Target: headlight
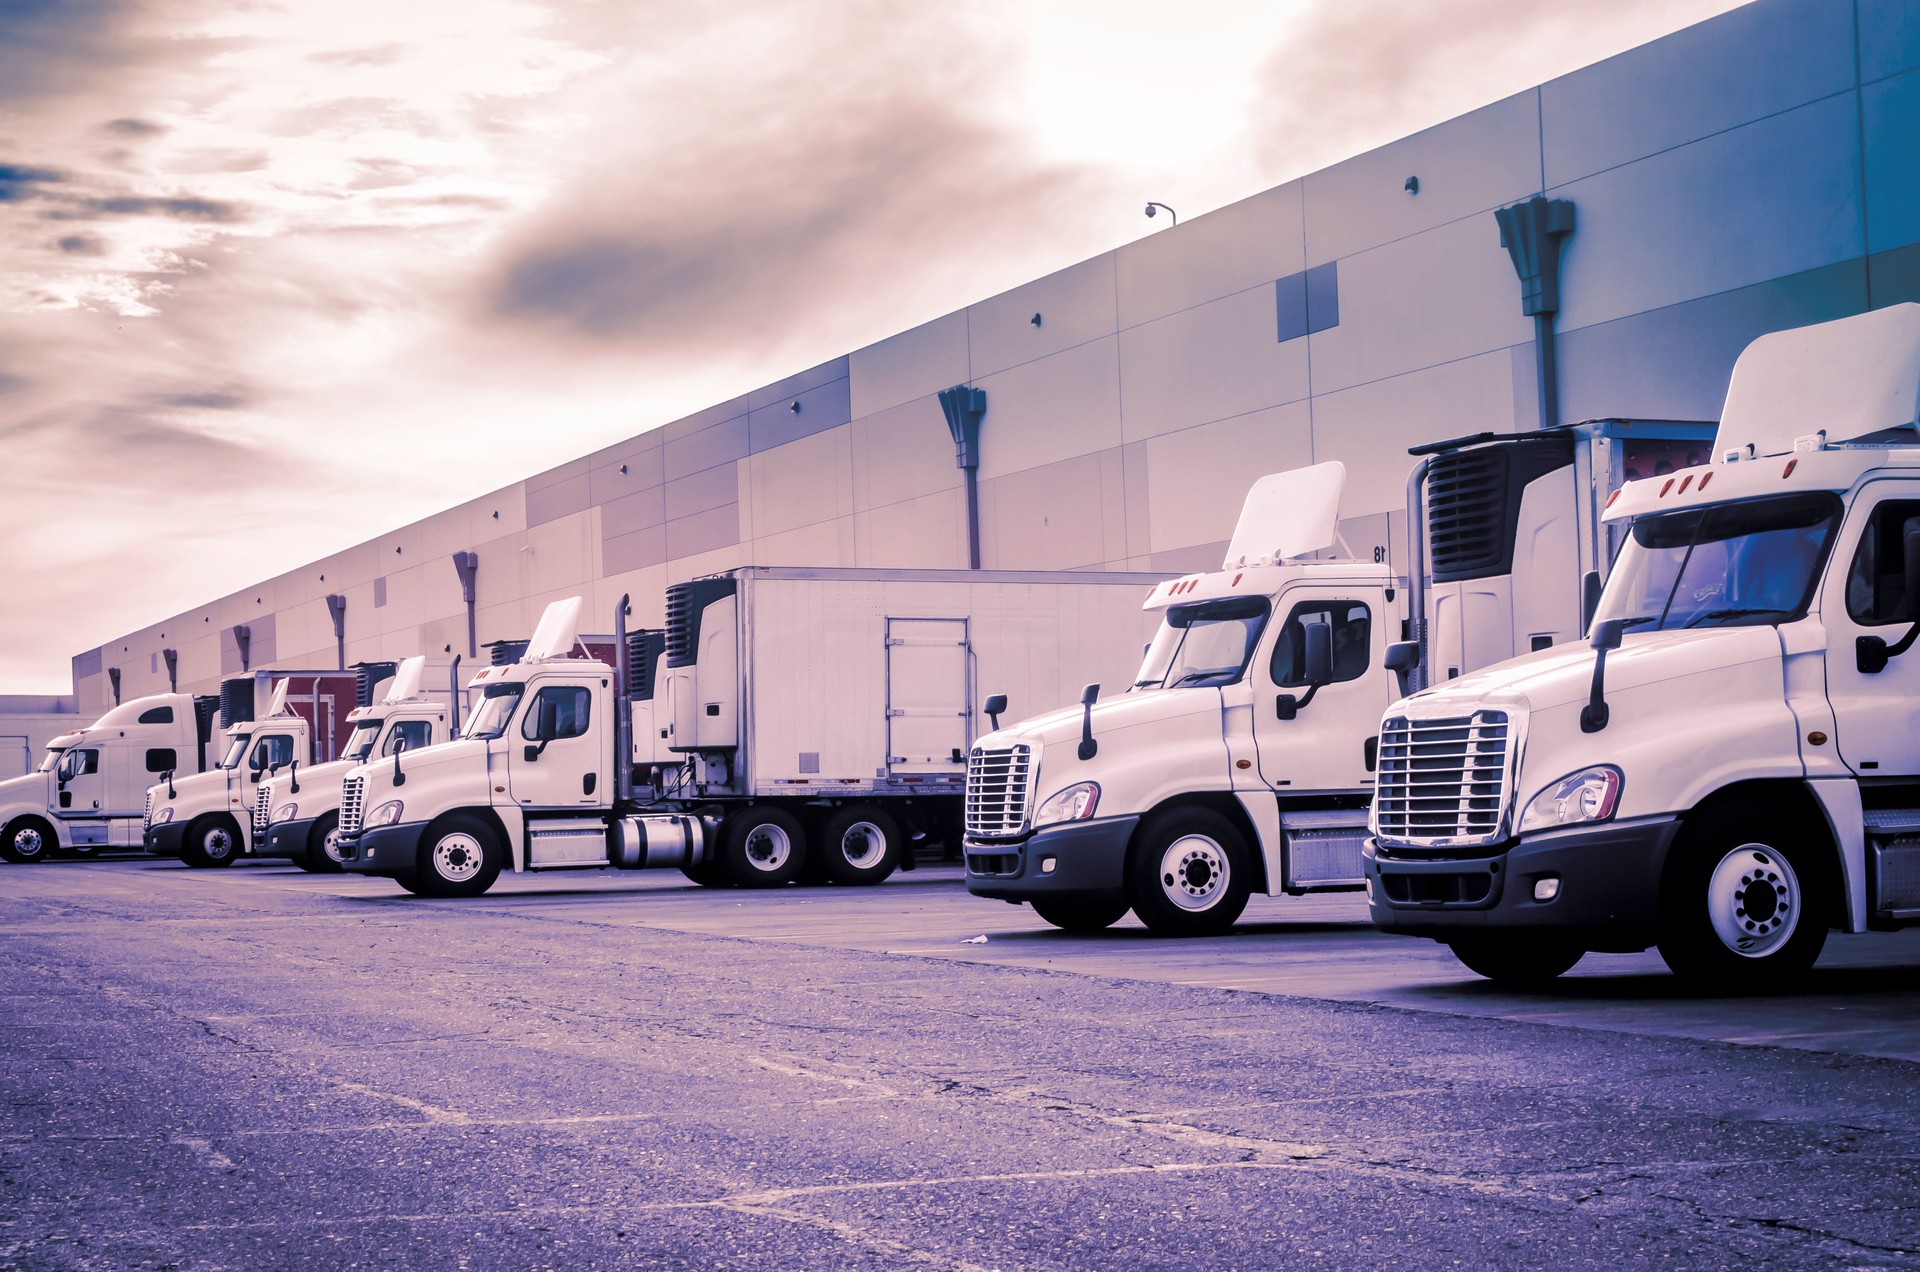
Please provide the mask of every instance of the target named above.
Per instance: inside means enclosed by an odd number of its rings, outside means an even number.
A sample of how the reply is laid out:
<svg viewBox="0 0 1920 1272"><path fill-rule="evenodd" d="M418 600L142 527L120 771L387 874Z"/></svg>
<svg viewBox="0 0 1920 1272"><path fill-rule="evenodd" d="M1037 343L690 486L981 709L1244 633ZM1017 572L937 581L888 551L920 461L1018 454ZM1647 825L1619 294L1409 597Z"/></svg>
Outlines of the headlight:
<svg viewBox="0 0 1920 1272"><path fill-rule="evenodd" d="M1062 789L1044 801L1034 814L1033 825L1037 827L1056 823L1090 818L1097 808L1100 791L1098 784L1093 782L1080 782Z"/></svg>
<svg viewBox="0 0 1920 1272"><path fill-rule="evenodd" d="M402 801L395 800L386 802L375 807L365 819L364 824L367 828L390 825L398 822L403 810Z"/></svg>
<svg viewBox="0 0 1920 1272"><path fill-rule="evenodd" d="M275 810L270 818L271 822L282 822L294 819L298 811L297 803L287 803Z"/></svg>
<svg viewBox="0 0 1920 1272"><path fill-rule="evenodd" d="M155 810L152 819L152 824L160 824L169 822L173 819L174 810L172 806L168 805Z"/></svg>
<svg viewBox="0 0 1920 1272"><path fill-rule="evenodd" d="M1602 765L1579 771L1551 784L1532 799L1521 817L1519 832L1524 833L1575 824L1605 821L1612 817L1618 805L1623 780L1621 772L1612 766Z"/></svg>

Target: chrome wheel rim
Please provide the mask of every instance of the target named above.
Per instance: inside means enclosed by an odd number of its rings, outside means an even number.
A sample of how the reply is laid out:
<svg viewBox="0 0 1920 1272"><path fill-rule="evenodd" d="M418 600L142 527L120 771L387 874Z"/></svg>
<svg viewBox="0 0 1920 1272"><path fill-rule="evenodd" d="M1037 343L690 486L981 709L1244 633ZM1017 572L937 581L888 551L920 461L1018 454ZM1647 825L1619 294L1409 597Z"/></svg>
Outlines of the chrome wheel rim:
<svg viewBox="0 0 1920 1272"><path fill-rule="evenodd" d="M1163 853L1159 874L1163 894L1176 906L1184 910L1196 912L1212 908L1223 898L1230 884L1230 869L1226 855L1219 843L1205 835L1186 835L1175 840Z"/></svg>
<svg viewBox="0 0 1920 1272"><path fill-rule="evenodd" d="M476 876L482 867L483 851L476 838L463 831L442 836L434 845L432 859L436 873L449 882L458 883L465 882Z"/></svg>
<svg viewBox="0 0 1920 1272"><path fill-rule="evenodd" d="M887 845L886 837L879 827L870 822L862 821L847 827L840 838L840 852L845 861L854 868L863 869L877 866L884 857Z"/></svg>
<svg viewBox="0 0 1920 1272"><path fill-rule="evenodd" d="M23 858L35 858L46 851L46 842L41 831L33 827L24 827L13 835L12 846L17 855Z"/></svg>
<svg viewBox="0 0 1920 1272"><path fill-rule="evenodd" d="M1796 932L1805 898L1794 871L1782 857L1766 845L1751 843L1739 846L1724 856L1711 874L1708 889L1709 918L1715 934L1728 950L1745 958L1762 958L1779 950Z"/></svg>
<svg viewBox="0 0 1920 1272"><path fill-rule="evenodd" d="M744 854L748 864L758 871L769 872L777 871L785 865L792 853L791 839L785 829L771 823L755 826L747 835L744 844Z"/></svg>
<svg viewBox="0 0 1920 1272"><path fill-rule="evenodd" d="M202 837L202 851L209 860L223 860L232 853L234 845L231 833L223 827L214 827Z"/></svg>

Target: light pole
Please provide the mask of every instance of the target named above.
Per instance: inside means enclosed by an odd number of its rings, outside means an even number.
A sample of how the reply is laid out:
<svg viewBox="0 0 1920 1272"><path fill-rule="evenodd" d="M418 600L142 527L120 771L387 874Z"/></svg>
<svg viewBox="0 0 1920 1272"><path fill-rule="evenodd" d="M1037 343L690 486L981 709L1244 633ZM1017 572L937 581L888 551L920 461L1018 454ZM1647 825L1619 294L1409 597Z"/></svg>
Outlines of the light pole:
<svg viewBox="0 0 1920 1272"><path fill-rule="evenodd" d="M1156 209L1165 210L1171 218L1173 226L1177 226L1177 212L1168 205L1155 201L1149 201L1145 208L1145 215L1149 218L1156 217Z"/></svg>

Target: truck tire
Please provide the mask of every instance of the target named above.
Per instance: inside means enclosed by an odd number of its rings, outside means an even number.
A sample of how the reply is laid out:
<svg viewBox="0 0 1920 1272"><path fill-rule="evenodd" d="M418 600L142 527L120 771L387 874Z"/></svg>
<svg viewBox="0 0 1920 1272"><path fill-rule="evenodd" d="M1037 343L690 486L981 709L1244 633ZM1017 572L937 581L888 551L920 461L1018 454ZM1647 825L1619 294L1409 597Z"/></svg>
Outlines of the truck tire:
<svg viewBox="0 0 1920 1272"><path fill-rule="evenodd" d="M903 845L903 836L895 817L874 805L849 805L838 810L826 820L819 837L812 847L811 855L819 860L827 878L835 883L848 886L867 886L880 883L893 873L898 864Z"/></svg>
<svg viewBox="0 0 1920 1272"><path fill-rule="evenodd" d="M1825 943L1828 927L1827 877L1818 839L1795 820L1723 809L1710 812L1685 830L1673 850L1664 883L1658 949L1676 976L1717 992L1771 991L1809 971Z"/></svg>
<svg viewBox="0 0 1920 1272"><path fill-rule="evenodd" d="M738 887L769 888L788 884L799 874L807 854L806 838L800 823L793 815L778 807L764 805L741 810L727 817L722 830L722 855L729 879Z"/></svg>
<svg viewBox="0 0 1920 1272"><path fill-rule="evenodd" d="M1089 933L1105 930L1127 913L1128 907L1126 900L1095 900L1073 897L1034 898L1031 904L1036 914L1048 923L1064 931L1076 933Z"/></svg>
<svg viewBox="0 0 1920 1272"><path fill-rule="evenodd" d="M474 897L484 894L496 880L504 864L504 852L494 828L479 818L455 814L431 825L421 841L414 875L401 878L402 885L419 896L438 898Z"/></svg>
<svg viewBox="0 0 1920 1272"><path fill-rule="evenodd" d="M1481 937L1450 942L1449 947L1459 961L1476 974L1500 985L1516 987L1540 987L1551 983L1579 962L1586 951L1566 942L1534 936L1501 938Z"/></svg>
<svg viewBox="0 0 1920 1272"><path fill-rule="evenodd" d="M1228 930L1244 909L1250 895L1250 864L1244 839L1237 827L1222 814L1203 807L1177 807L1149 817L1142 825L1129 852L1126 885L1131 908L1153 934L1167 936L1217 935Z"/></svg>
<svg viewBox="0 0 1920 1272"><path fill-rule="evenodd" d="M682 873L690 880L701 887L714 888L722 888L732 886L725 861L717 855L712 855L705 861L697 865L681 866Z"/></svg>
<svg viewBox="0 0 1920 1272"><path fill-rule="evenodd" d="M45 860L58 842L52 827L41 818L24 815L7 824L0 836L0 857L17 864L28 864Z"/></svg>
<svg viewBox="0 0 1920 1272"><path fill-rule="evenodd" d="M338 811L327 813L315 821L309 832L307 845L295 862L304 870L314 873L340 873L343 867L337 844L338 834Z"/></svg>
<svg viewBox="0 0 1920 1272"><path fill-rule="evenodd" d="M215 814L202 816L189 826L182 843L182 860L191 868L223 868L231 865L240 854L241 848L239 833L229 817Z"/></svg>

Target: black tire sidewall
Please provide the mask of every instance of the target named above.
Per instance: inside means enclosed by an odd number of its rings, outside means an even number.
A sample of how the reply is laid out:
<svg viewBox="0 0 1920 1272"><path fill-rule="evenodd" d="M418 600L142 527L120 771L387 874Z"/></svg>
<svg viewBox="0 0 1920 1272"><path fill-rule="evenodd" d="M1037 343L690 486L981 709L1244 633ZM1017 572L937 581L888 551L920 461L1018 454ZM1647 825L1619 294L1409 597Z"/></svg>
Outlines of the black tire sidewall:
<svg viewBox="0 0 1920 1272"><path fill-rule="evenodd" d="M240 855L241 847L237 830L216 814L197 818L189 827L183 839L182 858L191 868L221 868L229 865ZM228 833L230 848L224 856L216 857L206 851L205 842L213 831L223 829Z"/></svg>
<svg viewBox="0 0 1920 1272"><path fill-rule="evenodd" d="M484 894L496 880L504 865L504 848L495 829L483 821L467 816L455 816L433 823L421 838L414 875L408 888L418 895L442 898L474 897ZM439 873L434 865L434 848L442 840L454 834L468 835L481 847L482 863L478 872L466 880L450 880Z"/></svg>
<svg viewBox="0 0 1920 1272"><path fill-rule="evenodd" d="M1585 951L1549 935L1522 934L1499 937L1466 938L1449 943L1450 950L1463 965L1476 974L1496 984L1527 987L1550 984L1584 958Z"/></svg>
<svg viewBox="0 0 1920 1272"><path fill-rule="evenodd" d="M1091 933L1109 928L1128 912L1129 906L1125 899L1106 899L1062 896L1058 897L1032 898L1031 904L1036 914L1052 926L1071 933Z"/></svg>
<svg viewBox="0 0 1920 1272"><path fill-rule="evenodd" d="M1136 835L1127 858L1126 893L1130 908L1156 935L1181 936L1217 935L1231 928L1249 900L1251 866L1248 847L1240 830L1225 816L1207 807L1174 808L1147 818ZM1177 839L1188 834L1203 835L1218 844L1227 859L1229 871L1228 889L1220 901L1205 911L1189 911L1176 906L1165 896L1159 878L1159 864L1167 848Z"/></svg>
<svg viewBox="0 0 1920 1272"><path fill-rule="evenodd" d="M334 860L325 852L324 843L327 834L338 826L338 814L336 810L319 817L310 829L307 844L298 863L306 870L313 873L340 873L343 869L342 864Z"/></svg>
<svg viewBox="0 0 1920 1272"><path fill-rule="evenodd" d="M0 832L0 857L13 864L32 864L44 861L51 856L58 841L53 829L42 819L31 816L22 816L7 824ZM41 849L30 856L21 855L14 846L14 836L27 829L37 829L41 835Z"/></svg>
<svg viewBox="0 0 1920 1272"><path fill-rule="evenodd" d="M1700 988L1720 992L1745 993L1777 988L1805 973L1817 958L1826 938L1830 907L1828 865L1819 855L1819 837L1805 827L1800 817L1764 817L1724 809L1711 811L1686 828L1675 845L1662 886L1659 952L1676 975ZM1711 874L1728 853L1745 844L1757 844L1789 865L1801 889L1801 912L1789 940L1763 957L1749 958L1728 949L1713 929L1705 900Z"/></svg>
<svg viewBox="0 0 1920 1272"><path fill-rule="evenodd" d="M723 858L728 878L737 886L748 888L773 888L792 882L801 872L808 851L805 832L798 819L784 809L768 806L740 810L728 816L723 827ZM790 849L788 858L778 870L764 870L751 864L746 848L748 839L754 829L769 824L776 825L789 836Z"/></svg>
<svg viewBox="0 0 1920 1272"><path fill-rule="evenodd" d="M849 805L838 810L825 821L818 840L810 846L808 856L819 860L826 877L835 883L845 886L868 886L882 882L897 868L902 848L902 832L897 820L885 810L873 805ZM841 841L848 828L863 821L873 825L886 840L880 864L864 868L855 866L842 854Z"/></svg>

